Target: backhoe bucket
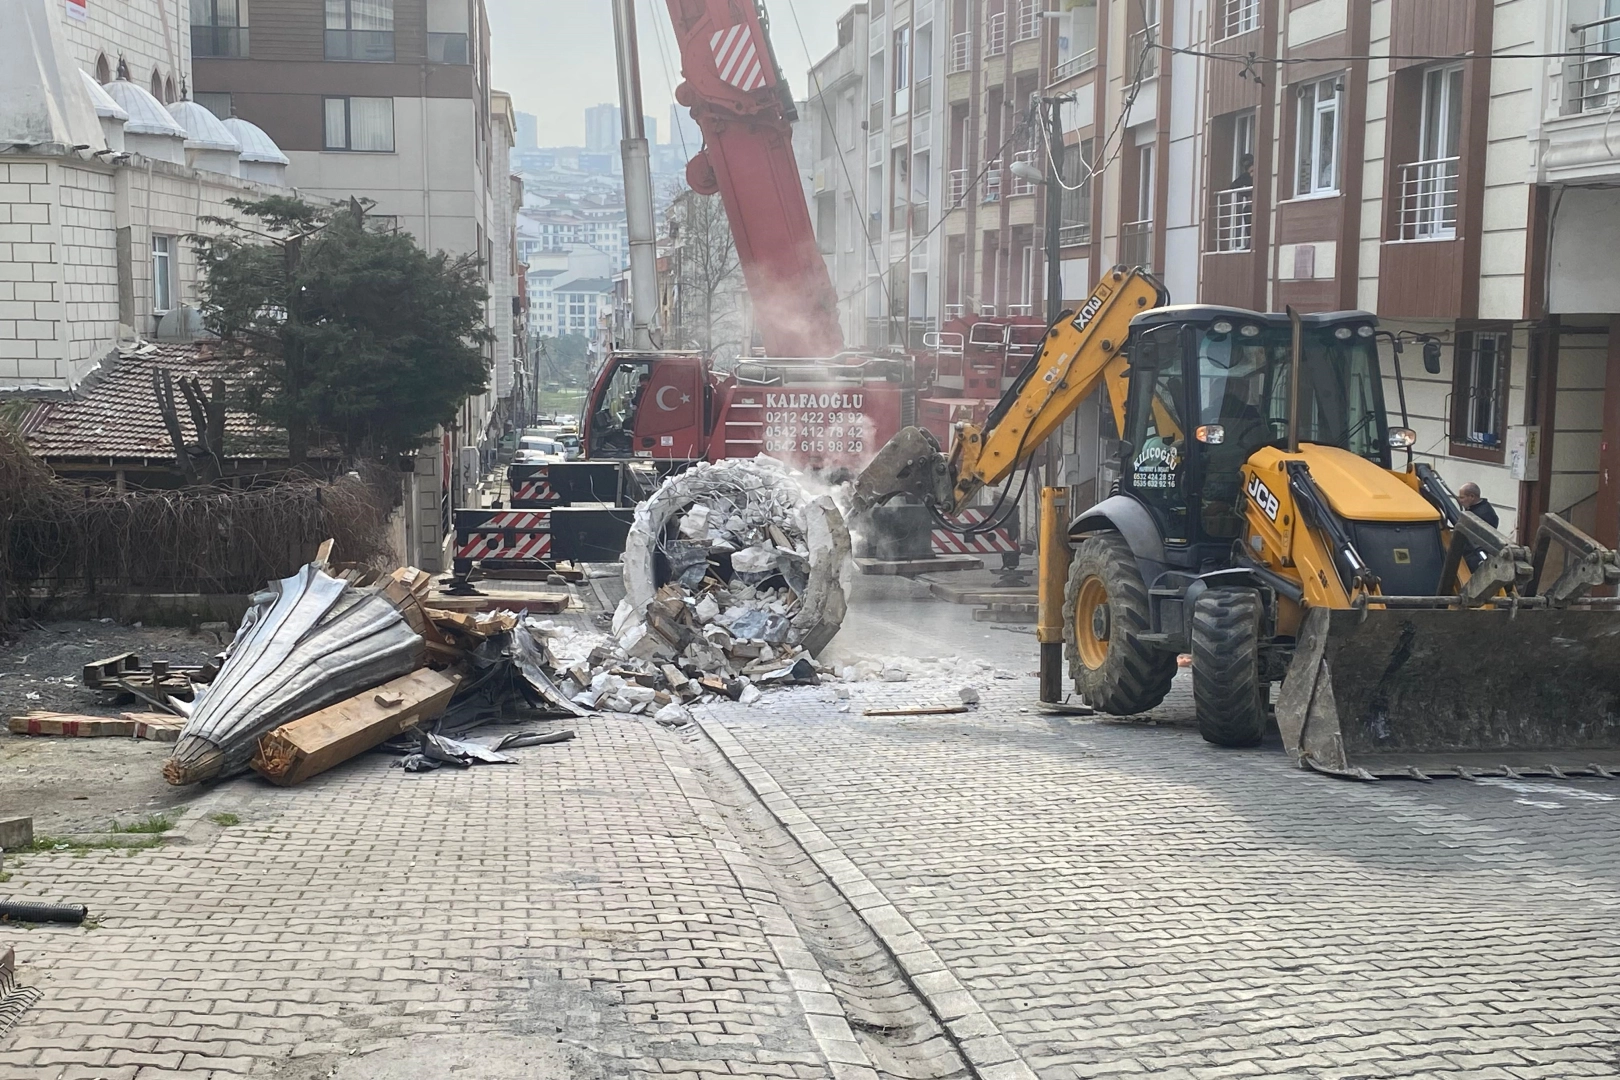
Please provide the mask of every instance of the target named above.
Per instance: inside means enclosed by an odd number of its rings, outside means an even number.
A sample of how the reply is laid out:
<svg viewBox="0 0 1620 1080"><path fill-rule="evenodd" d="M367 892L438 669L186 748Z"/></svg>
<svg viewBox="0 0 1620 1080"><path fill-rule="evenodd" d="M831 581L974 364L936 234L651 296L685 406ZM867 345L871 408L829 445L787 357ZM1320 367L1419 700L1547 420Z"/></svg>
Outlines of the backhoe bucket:
<svg viewBox="0 0 1620 1080"><path fill-rule="evenodd" d="M1297 761L1319 771L1359 778L1535 774L1550 775L1620 773L1620 609L1597 605L1585 607L1312 610L1307 613L1275 711L1285 747Z"/></svg>

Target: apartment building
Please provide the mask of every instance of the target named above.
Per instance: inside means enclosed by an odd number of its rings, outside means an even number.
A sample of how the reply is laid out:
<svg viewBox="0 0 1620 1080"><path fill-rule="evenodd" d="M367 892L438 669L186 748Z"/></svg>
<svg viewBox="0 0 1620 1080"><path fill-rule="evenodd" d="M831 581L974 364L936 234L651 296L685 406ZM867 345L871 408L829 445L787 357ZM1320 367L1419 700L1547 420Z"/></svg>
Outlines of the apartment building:
<svg viewBox="0 0 1620 1080"><path fill-rule="evenodd" d="M1097 269L1120 261L1157 269L1176 301L1230 304L1261 310L1366 309L1404 343L1401 385L1394 378L1395 347L1384 341L1384 395L1396 414L1403 393L1419 454L1454 484L1476 481L1501 512L1505 527L1529 537L1541 512L1558 511L1612 544L1620 531L1620 496L1607 478L1620 466L1620 446L1602 432L1620 430L1620 344L1610 332L1620 301L1619 157L1603 136L1620 96L1620 67L1603 53L1620 51L1620 3L1593 0L1057 0L1055 62L1046 93L1064 97L1062 226L1065 299L1081 299ZM1417 346L1424 337L1440 342L1441 372L1428 374Z"/></svg>
<svg viewBox="0 0 1620 1080"><path fill-rule="evenodd" d="M506 197L507 155L493 156L488 22L481 0L332 0L324 5L299 0L197 0L192 36L196 99L218 112L249 119L270 134L291 160L288 179L303 192L342 199L358 194L375 200L374 214L393 220L427 249L488 257L495 199Z"/></svg>
<svg viewBox="0 0 1620 1080"><path fill-rule="evenodd" d="M957 209L944 220L944 314L1041 315L1044 308L1044 192L1041 186L1015 176L1011 167L1020 160L1044 168L1045 158L1036 103L1055 64L1059 19L1048 16L1046 0L949 0L949 40L946 60L944 138L948 206Z"/></svg>
<svg viewBox="0 0 1620 1080"><path fill-rule="evenodd" d="M938 329L943 313L945 238L938 225L950 205L942 170L946 106L940 80L946 53L945 0L875 0L851 7L839 20L836 49L810 70L810 95L799 121L810 128L811 215L838 292L847 341L872 348L892 344L920 347L927 332Z"/></svg>

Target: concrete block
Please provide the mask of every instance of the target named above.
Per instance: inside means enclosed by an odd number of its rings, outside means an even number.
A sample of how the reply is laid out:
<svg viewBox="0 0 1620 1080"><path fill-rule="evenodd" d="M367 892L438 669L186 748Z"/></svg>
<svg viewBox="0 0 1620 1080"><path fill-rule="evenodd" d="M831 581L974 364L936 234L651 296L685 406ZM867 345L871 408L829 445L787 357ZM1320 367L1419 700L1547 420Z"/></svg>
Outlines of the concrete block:
<svg viewBox="0 0 1620 1080"><path fill-rule="evenodd" d="M16 817L7 819L0 819L0 849L11 850L22 850L32 846L34 838L32 817Z"/></svg>

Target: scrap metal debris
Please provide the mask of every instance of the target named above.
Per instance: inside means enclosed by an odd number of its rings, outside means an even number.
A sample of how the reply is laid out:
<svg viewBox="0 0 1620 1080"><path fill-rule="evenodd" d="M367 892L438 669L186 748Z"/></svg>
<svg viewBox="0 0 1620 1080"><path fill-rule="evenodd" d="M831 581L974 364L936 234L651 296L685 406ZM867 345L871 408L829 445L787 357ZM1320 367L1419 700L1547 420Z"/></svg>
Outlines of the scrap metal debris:
<svg viewBox="0 0 1620 1080"><path fill-rule="evenodd" d="M171 784L182 785L234 774L247 768L260 738L285 723L411 672L423 662L426 643L380 588L355 586L326 574L324 562L314 562L257 594L227 652L227 659L212 683L198 690L185 727L163 774Z"/></svg>

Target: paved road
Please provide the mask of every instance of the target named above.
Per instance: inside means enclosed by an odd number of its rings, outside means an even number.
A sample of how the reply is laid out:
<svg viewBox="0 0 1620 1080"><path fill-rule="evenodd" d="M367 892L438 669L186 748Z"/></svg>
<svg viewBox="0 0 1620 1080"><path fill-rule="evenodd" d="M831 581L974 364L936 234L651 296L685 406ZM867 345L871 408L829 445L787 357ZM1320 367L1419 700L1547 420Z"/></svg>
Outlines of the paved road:
<svg viewBox="0 0 1620 1080"><path fill-rule="evenodd" d="M1620 1076L1620 785L1612 782L1348 783L1294 770L1277 748L1236 752L1208 747L1189 729L1050 718L1032 711L1034 639L957 623L942 631L899 591L861 612L839 644L851 654L897 651L934 655L964 649L958 675L902 684L861 684L849 703L812 689L765 710L719 705L706 715L735 741L733 756L778 785L812 836L824 836L900 913L890 933L916 931L1041 1080L1096 1076L1333 1078L1454 1075L1481 1078ZM945 702L963 680L980 683L986 705L970 716L863 718L862 705ZM987 678L968 663L976 647L1018 678ZM1160 719L1187 720L1184 679Z"/></svg>
<svg viewBox="0 0 1620 1080"><path fill-rule="evenodd" d="M5 892L89 905L100 924L92 928L0 928L0 944L15 944L21 980L45 996L0 1043L0 1078L188 1078L263 1075L281 1078L480 1077L748 1076L817 1079L832 1075L778 951L783 931L766 932L774 905L690 775L683 739L645 720L603 717L582 722L576 742L517 751L522 764L408 776L369 756L292 790L273 789L247 778L227 786L214 810L231 809L243 822L228 829L202 822L190 842L136 853L29 854Z"/></svg>

